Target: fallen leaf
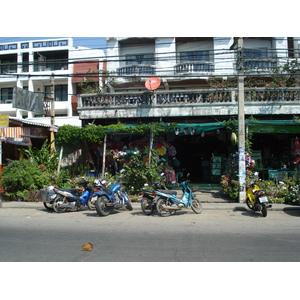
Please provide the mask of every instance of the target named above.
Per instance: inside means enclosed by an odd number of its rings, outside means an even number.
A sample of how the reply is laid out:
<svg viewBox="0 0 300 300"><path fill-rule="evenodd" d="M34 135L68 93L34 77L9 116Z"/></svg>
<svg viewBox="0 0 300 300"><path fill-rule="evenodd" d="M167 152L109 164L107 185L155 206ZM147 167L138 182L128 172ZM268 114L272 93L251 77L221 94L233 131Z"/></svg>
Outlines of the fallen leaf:
<svg viewBox="0 0 300 300"><path fill-rule="evenodd" d="M86 243L80 248L86 251L92 251L93 247L94 246L90 243Z"/></svg>

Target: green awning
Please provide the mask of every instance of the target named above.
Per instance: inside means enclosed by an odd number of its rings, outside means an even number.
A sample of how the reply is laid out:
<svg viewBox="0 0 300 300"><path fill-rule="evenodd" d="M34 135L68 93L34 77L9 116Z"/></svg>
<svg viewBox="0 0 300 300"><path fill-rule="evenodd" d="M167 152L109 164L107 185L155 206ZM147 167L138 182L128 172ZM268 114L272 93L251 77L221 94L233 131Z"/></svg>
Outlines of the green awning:
<svg viewBox="0 0 300 300"><path fill-rule="evenodd" d="M220 129L224 128L223 123L221 122L216 122L214 123L191 123L187 124L183 123L176 124L179 126L177 126L180 131L189 130L194 130L195 133L204 131L208 131Z"/></svg>
<svg viewBox="0 0 300 300"><path fill-rule="evenodd" d="M296 122L292 120L271 120L269 121L256 121L258 122L252 121L247 121L245 122L249 129L252 133L289 133L300 134L300 122Z"/></svg>

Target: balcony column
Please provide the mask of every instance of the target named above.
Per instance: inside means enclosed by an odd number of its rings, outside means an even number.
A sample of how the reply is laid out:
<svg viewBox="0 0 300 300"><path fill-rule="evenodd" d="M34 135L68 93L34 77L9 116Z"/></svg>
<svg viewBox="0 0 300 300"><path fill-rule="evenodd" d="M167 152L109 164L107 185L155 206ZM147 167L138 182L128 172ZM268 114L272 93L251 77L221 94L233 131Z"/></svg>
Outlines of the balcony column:
<svg viewBox="0 0 300 300"><path fill-rule="evenodd" d="M28 91L33 92L34 92L34 86L33 81L31 77L29 77L28 80ZM33 112L29 111L28 112L28 118L34 118L35 114Z"/></svg>
<svg viewBox="0 0 300 300"><path fill-rule="evenodd" d="M18 119L22 119L23 115L23 110L22 110L18 108L16 110L16 116ZM23 83L18 76L17 79L16 86L19 88L23 88Z"/></svg>
<svg viewBox="0 0 300 300"><path fill-rule="evenodd" d="M17 73L21 73L22 71L22 61L23 63L22 58L22 53L18 53L17 56Z"/></svg>
<svg viewBox="0 0 300 300"><path fill-rule="evenodd" d="M74 94L74 92L72 83L72 79L70 76L68 79L68 102L67 115L68 117L72 117L73 116L72 105L72 94Z"/></svg>

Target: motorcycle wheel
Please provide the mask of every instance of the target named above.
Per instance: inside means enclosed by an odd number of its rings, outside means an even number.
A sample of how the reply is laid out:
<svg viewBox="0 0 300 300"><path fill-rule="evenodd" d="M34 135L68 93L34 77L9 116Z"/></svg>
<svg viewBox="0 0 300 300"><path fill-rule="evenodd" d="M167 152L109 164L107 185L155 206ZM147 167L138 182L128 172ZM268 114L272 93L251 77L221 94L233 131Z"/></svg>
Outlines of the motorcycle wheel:
<svg viewBox="0 0 300 300"><path fill-rule="evenodd" d="M199 214L201 214L202 210L202 203L197 199L195 197L192 201L192 203L191 207L194 212L194 213Z"/></svg>
<svg viewBox="0 0 300 300"><path fill-rule="evenodd" d="M163 198L159 198L156 205L157 211L159 215L164 216L164 217L169 216L171 215L173 211L169 209L164 208L163 206L169 204L166 202L168 202L167 200Z"/></svg>
<svg viewBox="0 0 300 300"><path fill-rule="evenodd" d="M107 207L106 203L108 202L108 198L105 196L98 196L98 198L95 203L95 207L97 212L99 216L106 216L110 214L111 208L109 207Z"/></svg>
<svg viewBox="0 0 300 300"><path fill-rule="evenodd" d="M53 204L51 204L47 202L43 202L44 207L48 210L51 211L53 211Z"/></svg>
<svg viewBox="0 0 300 300"><path fill-rule="evenodd" d="M134 210L133 209L131 202L131 201L128 200L125 205L126 206L124 207L130 211Z"/></svg>
<svg viewBox="0 0 300 300"><path fill-rule="evenodd" d="M267 207L264 205L262 205L262 210L261 210L263 217L266 217L267 215Z"/></svg>
<svg viewBox="0 0 300 300"><path fill-rule="evenodd" d="M96 208L95 209L95 204L96 200L95 199L95 195L94 197L90 197L87 201L87 207L91 210L95 210Z"/></svg>
<svg viewBox="0 0 300 300"><path fill-rule="evenodd" d="M154 211L155 207L155 205L153 203L153 199L150 199L146 197L143 197L141 201L141 205L142 211L143 211L145 215L152 215Z"/></svg>
<svg viewBox="0 0 300 300"><path fill-rule="evenodd" d="M246 200L246 204L251 210L255 210L254 207L250 201L250 200L248 197Z"/></svg>
<svg viewBox="0 0 300 300"><path fill-rule="evenodd" d="M59 202L62 202L63 200L63 198L59 196L57 197L56 197L53 203L53 210L58 213L63 212L65 212L67 208L65 207L61 207L59 206Z"/></svg>

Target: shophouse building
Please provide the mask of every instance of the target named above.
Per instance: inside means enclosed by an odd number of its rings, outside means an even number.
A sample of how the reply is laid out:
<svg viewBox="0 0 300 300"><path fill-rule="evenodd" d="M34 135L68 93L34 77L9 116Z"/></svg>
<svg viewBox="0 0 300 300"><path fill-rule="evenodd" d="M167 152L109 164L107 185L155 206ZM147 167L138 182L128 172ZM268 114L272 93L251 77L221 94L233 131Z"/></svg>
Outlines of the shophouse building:
<svg viewBox="0 0 300 300"><path fill-rule="evenodd" d="M288 87L286 74L277 68L297 61L299 57L299 39L283 37L243 38L243 53L237 50L235 37L152 37L126 38L108 37L107 42L107 93L95 94L83 94L78 97L78 112L83 124L93 123L105 125L120 122L132 124L158 122L182 124L178 131L164 136L168 143L173 144L177 150L177 157L181 162L182 167L199 177L199 181L209 181L226 171L226 157L237 147L231 143L230 132L219 126L222 122L233 118L237 119L238 111L238 98L237 77L238 73L242 68L245 78L245 101L244 110L246 122L246 130L253 132L254 137L252 146L254 158L262 165L262 169L279 169L285 166L290 170L294 169L293 160L293 145L296 135L300 133L298 122L291 121L300 113L299 105L300 91L297 76L292 85ZM154 91L146 89L145 82L153 77L159 78L161 84ZM274 75L283 75L284 82L274 84ZM213 156L221 157L221 166L213 163ZM259 120L259 124L247 121L251 116Z"/></svg>

